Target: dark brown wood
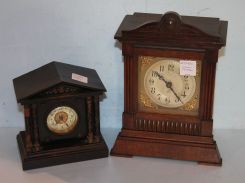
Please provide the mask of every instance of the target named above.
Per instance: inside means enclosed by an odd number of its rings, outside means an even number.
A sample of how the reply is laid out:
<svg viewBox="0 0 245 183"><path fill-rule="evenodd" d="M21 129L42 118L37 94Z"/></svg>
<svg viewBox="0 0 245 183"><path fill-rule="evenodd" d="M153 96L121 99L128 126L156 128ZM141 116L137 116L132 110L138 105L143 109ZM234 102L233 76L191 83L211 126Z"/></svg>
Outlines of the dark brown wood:
<svg viewBox="0 0 245 183"><path fill-rule="evenodd" d="M37 106L38 105L34 104L32 106L32 115L33 131L34 146L34 150L32 151L39 151L40 149L39 133L38 129L37 114Z"/></svg>
<svg viewBox="0 0 245 183"><path fill-rule="evenodd" d="M87 137L88 143L93 143L93 122L94 124L93 118L93 114L94 116L92 109L92 97L87 97L86 101L87 103L87 108L88 124L88 133Z"/></svg>
<svg viewBox="0 0 245 183"><path fill-rule="evenodd" d="M88 160L108 157L108 149L106 144L102 136L100 135L101 139L100 142L90 144L86 144L82 145L80 143L74 144L68 147L58 148L54 148L43 151L29 153L25 147L25 141L24 143L25 134L25 133L26 132L22 131L17 135L17 139L22 165L23 170L27 170L44 167L58 165L62 164L75 162Z"/></svg>
<svg viewBox="0 0 245 183"><path fill-rule="evenodd" d="M169 12L163 15L159 14L136 13L133 15L127 15L119 27L115 35L115 38L122 42L123 42L123 55L127 50L133 50L133 46L129 49L124 43L129 42L140 42L148 46L159 45L168 47L168 46L192 48L219 48L226 44L227 21L223 21L217 18L202 17L186 16L181 16L174 12Z"/></svg>
<svg viewBox="0 0 245 183"><path fill-rule="evenodd" d="M31 136L31 125L30 127L31 123L30 125L31 121L30 123L31 119L30 121L31 115L31 110L30 106L25 106L24 108L25 124L26 134L25 138L26 136L25 140L26 148L27 152L31 152L32 150L32 145L33 147Z"/></svg>
<svg viewBox="0 0 245 183"><path fill-rule="evenodd" d="M122 117L122 128L111 151L111 155L122 156L149 156L185 160L190 160L205 164L217 165L221 165L222 161L216 143L213 138L213 104L216 64L218 60L218 50L226 44L227 21L222 21L217 18L203 17L181 16L174 12L169 12L163 15L156 14L138 13L126 16L120 26L115 36L122 44L122 51L124 58L124 111ZM143 112L138 109L138 85L139 81L138 74L138 56L145 56L174 58L192 60L200 60L202 68L199 101L199 108L198 115L194 116L184 115L175 115L167 113L163 114L157 113Z"/></svg>
<svg viewBox="0 0 245 183"><path fill-rule="evenodd" d="M96 142L99 142L100 140L100 118L99 103L99 97L97 96L95 96L94 99L95 113L94 111L95 115L95 138Z"/></svg>
<svg viewBox="0 0 245 183"><path fill-rule="evenodd" d="M68 94L81 93L82 90L86 89L92 91L96 91L105 92L106 90L97 73L94 69L86 68L64 63L54 61L47 64L41 67L29 72L18 77L13 80L16 97L18 102L23 103L25 99L46 95L52 96L52 94L56 95L66 93ZM88 82L82 82L71 78L73 73L88 78ZM61 85L60 84L68 83L70 85ZM56 86L59 85L59 87Z"/></svg>
<svg viewBox="0 0 245 183"><path fill-rule="evenodd" d="M24 105L25 125L25 131L20 132L17 136L17 140L22 163L23 170L74 162L106 157L108 156L108 148L100 132L99 109L99 96L103 94L106 90L95 70L85 68L57 62L52 62L44 66L14 79L14 83L17 101ZM47 125L47 119L50 112L57 108L63 106L67 106L73 109L77 113L76 126L72 130L65 134L58 134L51 131ZM82 77L87 77L87 82L72 80L72 73L78 74Z"/></svg>

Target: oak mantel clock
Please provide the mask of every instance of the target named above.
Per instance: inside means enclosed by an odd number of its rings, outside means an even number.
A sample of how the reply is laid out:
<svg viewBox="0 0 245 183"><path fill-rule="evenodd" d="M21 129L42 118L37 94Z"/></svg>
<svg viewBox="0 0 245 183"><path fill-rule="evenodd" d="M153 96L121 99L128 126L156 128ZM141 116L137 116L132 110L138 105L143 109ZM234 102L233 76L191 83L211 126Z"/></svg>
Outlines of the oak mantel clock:
<svg viewBox="0 0 245 183"><path fill-rule="evenodd" d="M52 62L23 75L13 80L17 101L24 106L25 127L25 131L21 131L17 136L17 140L23 168L25 170L60 164L99 158L108 157L108 148L100 132L99 107L99 98L106 90L97 73L95 70L57 62Z"/></svg>
<svg viewBox="0 0 245 183"><path fill-rule="evenodd" d="M227 22L216 18L185 16L181 16L174 12L169 12L163 15L156 14L136 13L135 14L126 16L120 26L115 36L122 44L122 51L124 58L124 107L122 128L110 153L116 156L145 156L160 157L183 160L191 160L206 164L221 165L222 161L216 143L213 138L213 121L212 117L216 66L219 49L226 44Z"/></svg>

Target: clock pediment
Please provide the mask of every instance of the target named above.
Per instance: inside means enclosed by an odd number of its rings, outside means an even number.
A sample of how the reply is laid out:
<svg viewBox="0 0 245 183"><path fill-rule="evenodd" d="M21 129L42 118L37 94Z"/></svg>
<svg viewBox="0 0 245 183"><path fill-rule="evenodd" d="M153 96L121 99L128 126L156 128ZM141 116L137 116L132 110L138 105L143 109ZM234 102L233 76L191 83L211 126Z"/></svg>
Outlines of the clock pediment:
<svg viewBox="0 0 245 183"><path fill-rule="evenodd" d="M181 16L174 12L168 12L162 16L157 14L153 14L137 13L125 17L116 34L115 33L115 38L121 41L128 41L138 43L160 45L168 45L179 46L177 42L181 42L181 46L190 47L216 47L218 48L225 45L226 41L226 29L227 21L221 21L217 18L199 17L185 16Z"/></svg>
<svg viewBox="0 0 245 183"><path fill-rule="evenodd" d="M105 92L106 90L100 78L95 70L87 68L72 65L54 61L23 75L16 78L13 81L16 97L18 102L20 102L27 99L31 99L38 96L50 96L58 94L59 95L63 93L70 93L91 91L98 92Z"/></svg>

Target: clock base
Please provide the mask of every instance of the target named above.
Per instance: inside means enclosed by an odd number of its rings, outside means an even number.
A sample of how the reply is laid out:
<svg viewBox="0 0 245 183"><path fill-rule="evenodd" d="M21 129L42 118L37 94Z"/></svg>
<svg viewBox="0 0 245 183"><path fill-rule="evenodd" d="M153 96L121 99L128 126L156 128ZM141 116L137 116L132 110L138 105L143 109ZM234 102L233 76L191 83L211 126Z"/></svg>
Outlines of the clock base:
<svg viewBox="0 0 245 183"><path fill-rule="evenodd" d="M61 148L57 148L46 150L41 150L37 152L28 153L26 148L25 145L24 136L25 138L25 133L26 132L22 131L17 135L17 141L22 162L22 166L23 170L26 170L38 168L63 164L75 162L88 160L101 158L108 157L108 148L102 136L101 137L101 141L97 143L90 144L84 145L74 145L69 147Z"/></svg>
<svg viewBox="0 0 245 183"><path fill-rule="evenodd" d="M220 156L218 148L215 142L212 137L190 136L171 134L148 132L132 130L127 130L123 129L119 134L113 147L110 154L114 156L124 156L128 157L133 156L145 156L183 160L197 161L201 164L204 164L220 166L222 165L222 160Z"/></svg>

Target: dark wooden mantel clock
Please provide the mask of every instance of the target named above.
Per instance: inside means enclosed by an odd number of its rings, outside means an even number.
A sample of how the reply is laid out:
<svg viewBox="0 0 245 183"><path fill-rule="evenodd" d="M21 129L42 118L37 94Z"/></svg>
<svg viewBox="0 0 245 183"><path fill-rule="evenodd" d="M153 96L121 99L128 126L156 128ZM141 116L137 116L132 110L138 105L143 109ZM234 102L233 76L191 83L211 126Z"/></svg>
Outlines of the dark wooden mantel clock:
<svg viewBox="0 0 245 183"><path fill-rule="evenodd" d="M122 53L124 57L124 107L122 128L111 151L111 155L120 156L143 156L160 157L173 159L197 161L199 163L215 165L221 165L222 161L216 143L213 138L213 120L212 116L215 81L216 64L218 60L218 50L226 44L227 25L227 21L222 21L217 18L198 17L190 16L181 16L174 12L169 12L163 15L156 14L136 13L132 15L127 15L124 19L115 35L115 39L119 40L122 44Z"/></svg>
<svg viewBox="0 0 245 183"><path fill-rule="evenodd" d="M106 157L108 156L108 148L100 132L99 96L103 94L106 90L97 73L95 70L57 62L52 62L17 78L13 80L17 101L24 106L25 127L25 131L21 131L17 136L17 141L22 162L22 166L24 170L73 162Z"/></svg>

